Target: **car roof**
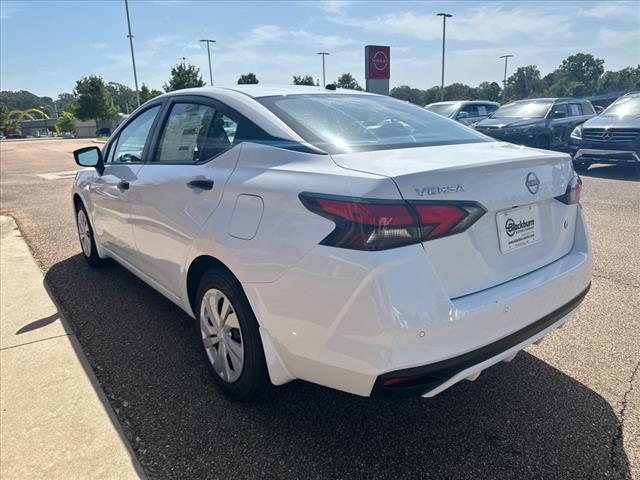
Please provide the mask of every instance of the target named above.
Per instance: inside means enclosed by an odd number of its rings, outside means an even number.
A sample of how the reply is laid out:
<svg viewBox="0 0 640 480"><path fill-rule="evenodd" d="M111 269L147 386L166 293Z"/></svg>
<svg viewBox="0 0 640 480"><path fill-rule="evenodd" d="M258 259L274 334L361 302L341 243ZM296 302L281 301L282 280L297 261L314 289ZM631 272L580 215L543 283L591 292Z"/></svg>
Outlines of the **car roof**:
<svg viewBox="0 0 640 480"><path fill-rule="evenodd" d="M563 101L584 102L589 101L585 98L565 97L557 97L555 98L539 98L525 99L517 100L510 103L524 103L531 102L550 103L554 103Z"/></svg>
<svg viewBox="0 0 640 480"><path fill-rule="evenodd" d="M165 95L178 94L195 94L215 97L219 94L225 92L234 92L241 93L252 98L260 98L264 97L301 94L346 94L375 95L367 92L338 88L334 90L315 86L289 85L240 85L213 87L203 87L174 91Z"/></svg>
<svg viewBox="0 0 640 480"><path fill-rule="evenodd" d="M434 102L427 105L427 106L436 105L442 105L461 104L465 105L470 104L483 104L500 105L498 104L500 103L487 100L459 100L455 101L450 101Z"/></svg>

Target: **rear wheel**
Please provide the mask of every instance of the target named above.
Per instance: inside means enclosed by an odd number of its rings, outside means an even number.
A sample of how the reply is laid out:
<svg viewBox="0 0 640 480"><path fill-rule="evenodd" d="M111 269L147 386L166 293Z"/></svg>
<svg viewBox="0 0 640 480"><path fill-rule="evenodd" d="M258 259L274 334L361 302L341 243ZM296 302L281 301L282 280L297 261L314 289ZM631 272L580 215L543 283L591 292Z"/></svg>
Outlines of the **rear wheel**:
<svg viewBox="0 0 640 480"><path fill-rule="evenodd" d="M108 259L103 259L98 256L93 230L90 223L89 218L84 205L79 205L76 212L76 219L78 235L83 256L86 262L93 267L101 267L108 264Z"/></svg>
<svg viewBox="0 0 640 480"><path fill-rule="evenodd" d="M226 394L239 400L250 400L259 397L269 385L269 379L257 321L238 281L230 275L217 270L210 270L204 274L198 290L197 301L196 329L207 364L215 382Z"/></svg>

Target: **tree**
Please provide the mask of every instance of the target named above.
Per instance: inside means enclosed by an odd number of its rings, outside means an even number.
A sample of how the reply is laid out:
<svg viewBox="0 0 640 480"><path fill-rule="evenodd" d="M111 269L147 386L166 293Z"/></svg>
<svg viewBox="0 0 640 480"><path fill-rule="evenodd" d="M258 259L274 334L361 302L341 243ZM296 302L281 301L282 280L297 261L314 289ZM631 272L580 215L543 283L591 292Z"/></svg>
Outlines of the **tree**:
<svg viewBox="0 0 640 480"><path fill-rule="evenodd" d="M596 86L596 93L603 93L637 89L640 88L640 64L636 67L627 67L618 71L606 71L599 79Z"/></svg>
<svg viewBox="0 0 640 480"><path fill-rule="evenodd" d="M145 84L143 82L139 92L141 104L146 102L162 94L162 92L158 90L152 89L151 89Z"/></svg>
<svg viewBox="0 0 640 480"><path fill-rule="evenodd" d="M476 90L476 95L478 99L487 100L497 102L501 101L501 96L502 90L498 83L494 82L489 82L485 81L485 82L480 83Z"/></svg>
<svg viewBox="0 0 640 480"><path fill-rule="evenodd" d="M116 120L118 116L118 110L114 103L104 82L101 77L92 75L93 76L84 77L77 81L74 93L78 98L78 102L75 114L80 120L87 120L91 119L98 120Z"/></svg>
<svg viewBox="0 0 640 480"><path fill-rule="evenodd" d="M4 103L6 107L9 111L14 110L25 110L31 108L39 108L44 107L47 112L54 112L53 104L53 100L49 97L46 96L40 97L26 90L22 90L20 91L4 91L0 92L0 102Z"/></svg>
<svg viewBox="0 0 640 480"><path fill-rule="evenodd" d="M188 88L201 87L205 85L205 84L200 74L199 68L194 65L182 63L180 63L172 68L169 82L164 84L163 87L166 92Z"/></svg>
<svg viewBox="0 0 640 480"><path fill-rule="evenodd" d="M595 88L596 84L600 77L604 72L604 60L593 57L591 54L578 53L565 58L554 74L555 76L572 82L576 82L584 84L589 95Z"/></svg>
<svg viewBox="0 0 640 480"><path fill-rule="evenodd" d="M514 74L507 79L507 84L513 87L513 94L515 95L515 99L521 99L530 98L541 95L543 92L543 83L539 69L534 65L528 65L523 67L519 67Z"/></svg>
<svg viewBox="0 0 640 480"><path fill-rule="evenodd" d="M60 115L56 125L62 132L71 132L75 131L75 125L76 119L73 113L65 111Z"/></svg>
<svg viewBox="0 0 640 480"><path fill-rule="evenodd" d="M77 97L72 93L61 93L55 101L55 105L58 112L73 112L76 107L77 103Z"/></svg>
<svg viewBox="0 0 640 480"><path fill-rule="evenodd" d="M476 97L476 89L468 85L460 83L455 83L445 86L444 91L444 99L449 101L452 100L466 100L471 99Z"/></svg>
<svg viewBox="0 0 640 480"><path fill-rule="evenodd" d="M424 91L419 89L413 88L407 85L403 85L401 86L395 87L390 90L390 96L395 98L422 106L427 105L424 97Z"/></svg>
<svg viewBox="0 0 640 480"><path fill-rule="evenodd" d="M316 85L314 81L312 76L308 75L302 76L298 76L294 75L293 78L293 84L296 85L307 85L314 86Z"/></svg>
<svg viewBox="0 0 640 480"><path fill-rule="evenodd" d="M242 74L239 78L237 82L237 84L257 84L260 82L259 81L254 73L248 73L246 74Z"/></svg>
<svg viewBox="0 0 640 480"><path fill-rule="evenodd" d="M127 114L134 110L137 106L137 99L135 91L127 86L116 82L109 82L106 86L115 104L121 113Z"/></svg>
<svg viewBox="0 0 640 480"><path fill-rule="evenodd" d="M349 73L345 73L338 77L335 83L336 87L341 88L361 91L364 89L360 86L355 78Z"/></svg>

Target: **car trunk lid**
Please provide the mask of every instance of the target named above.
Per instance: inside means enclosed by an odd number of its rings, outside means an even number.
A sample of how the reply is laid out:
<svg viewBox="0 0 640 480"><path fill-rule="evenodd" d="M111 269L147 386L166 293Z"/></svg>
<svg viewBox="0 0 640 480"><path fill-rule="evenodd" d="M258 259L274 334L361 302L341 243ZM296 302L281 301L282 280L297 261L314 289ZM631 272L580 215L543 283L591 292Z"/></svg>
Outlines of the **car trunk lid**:
<svg viewBox="0 0 640 480"><path fill-rule="evenodd" d="M333 155L334 162L344 168L387 176L395 182L402 197L409 201L434 201L445 202L470 201L479 203L488 211L467 230L461 233L424 242L423 246L445 289L452 299L476 292L510 280L542 267L565 255L571 249L577 210L575 205L565 205L554 198L565 193L573 172L570 159L567 155L496 142L481 143L389 150ZM506 233L524 225L536 217L533 243L511 249L505 245L514 238Z"/></svg>

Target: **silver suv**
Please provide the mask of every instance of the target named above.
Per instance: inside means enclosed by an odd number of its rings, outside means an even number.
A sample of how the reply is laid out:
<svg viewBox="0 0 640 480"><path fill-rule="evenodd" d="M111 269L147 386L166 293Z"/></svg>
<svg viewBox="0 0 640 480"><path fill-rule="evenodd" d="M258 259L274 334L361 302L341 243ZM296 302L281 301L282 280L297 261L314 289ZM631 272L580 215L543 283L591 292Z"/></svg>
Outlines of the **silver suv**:
<svg viewBox="0 0 640 480"><path fill-rule="evenodd" d="M424 108L438 114L455 120L465 125L470 125L486 118L500 107L499 103L495 102L479 100L472 101L452 101L431 103Z"/></svg>

